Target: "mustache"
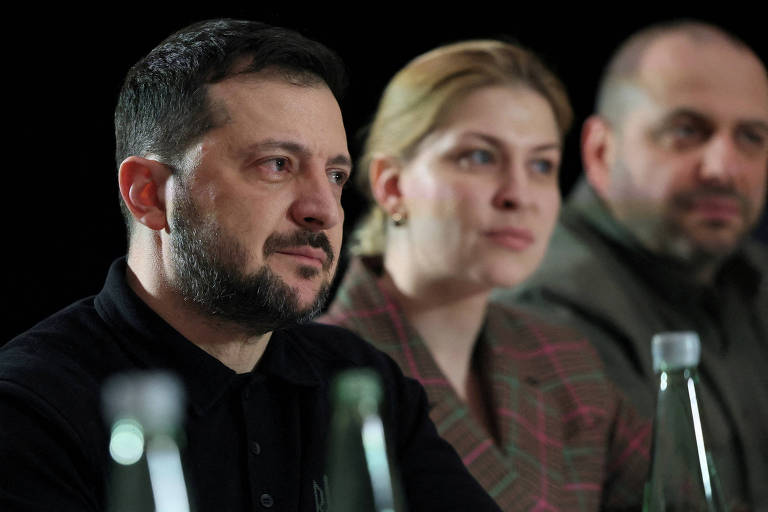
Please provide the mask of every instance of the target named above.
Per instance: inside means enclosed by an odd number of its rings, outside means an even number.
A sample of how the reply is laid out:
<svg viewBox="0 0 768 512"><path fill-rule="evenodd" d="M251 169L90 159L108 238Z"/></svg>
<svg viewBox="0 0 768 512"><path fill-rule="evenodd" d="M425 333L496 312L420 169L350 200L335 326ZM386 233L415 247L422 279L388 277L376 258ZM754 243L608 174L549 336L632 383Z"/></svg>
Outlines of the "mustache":
<svg viewBox="0 0 768 512"><path fill-rule="evenodd" d="M263 250L264 258L280 250L305 246L322 249L326 255L326 260L323 264L323 270L329 270L335 258L331 244L325 233L321 232L302 231L304 230L287 233L273 233L267 237L264 243Z"/></svg>
<svg viewBox="0 0 768 512"><path fill-rule="evenodd" d="M751 203L747 197L730 187L711 185L705 185L692 190L678 193L674 198L674 202L678 207L687 208L692 207L696 201L704 199L718 199L718 198L735 200L738 203L743 215L749 214L752 206Z"/></svg>

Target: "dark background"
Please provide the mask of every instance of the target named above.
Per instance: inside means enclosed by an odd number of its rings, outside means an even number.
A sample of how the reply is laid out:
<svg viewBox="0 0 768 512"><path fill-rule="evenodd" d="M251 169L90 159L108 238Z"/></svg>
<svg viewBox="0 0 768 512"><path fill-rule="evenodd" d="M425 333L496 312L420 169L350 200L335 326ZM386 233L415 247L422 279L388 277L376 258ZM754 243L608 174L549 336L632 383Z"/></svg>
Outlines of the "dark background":
<svg viewBox="0 0 768 512"><path fill-rule="evenodd" d="M5 16L4 56L5 142L0 194L4 244L3 326L0 344L78 298L99 292L110 261L126 252L125 234L118 206L112 116L121 81L128 68L170 33L197 20L215 17L234 17L259 20L296 29L336 50L348 66L352 83L342 104L352 154L356 159L360 146L357 134L370 119L386 81L411 58L438 45L462 39L504 36L536 50L565 82L574 106L577 120L566 142L561 184L567 191L579 174L578 139L581 121L591 112L595 87L604 63L618 43L635 30L651 22L674 18L691 17L713 22L739 35L758 52L764 61L768 60L768 40L764 17L733 3L720 4L717 10L635 7L641 3L616 3L614 9L569 11L544 2L523 8L510 3L505 8L465 2L460 9L431 8L415 11L415 3L406 7L383 3L363 9L313 8L285 3L278 7L246 7L243 1L238 7L194 8L186 6L173 13L169 7L130 4L98 8L24 8L27 13ZM349 188L345 193L348 229L361 211L361 199Z"/></svg>

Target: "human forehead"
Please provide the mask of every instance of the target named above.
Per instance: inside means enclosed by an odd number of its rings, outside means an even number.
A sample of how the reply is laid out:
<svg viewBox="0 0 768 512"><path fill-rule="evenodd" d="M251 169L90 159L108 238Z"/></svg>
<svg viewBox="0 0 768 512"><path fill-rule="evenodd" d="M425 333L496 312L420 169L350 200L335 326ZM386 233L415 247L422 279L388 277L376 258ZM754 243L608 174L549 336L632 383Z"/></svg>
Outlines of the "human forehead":
<svg viewBox="0 0 768 512"><path fill-rule="evenodd" d="M711 117L732 121L759 121L768 122L768 79L765 68L756 56L746 49L720 37L699 41L685 34L668 34L651 43L639 61L635 82L656 106L674 109L687 108Z"/></svg>
<svg viewBox="0 0 768 512"><path fill-rule="evenodd" d="M559 138L557 124L551 107L548 102L541 94L523 85L495 85L472 90L442 115L434 131L436 135L447 135L460 136L465 133L486 134L501 141L518 144L549 142L557 142Z"/></svg>
<svg viewBox="0 0 768 512"><path fill-rule="evenodd" d="M257 136L280 140L290 140L317 151L347 152L346 137L340 108L330 89L321 81L312 84L294 83L273 72L264 72L238 75L208 86L209 103L216 126L211 132L228 132L231 137L247 140Z"/></svg>

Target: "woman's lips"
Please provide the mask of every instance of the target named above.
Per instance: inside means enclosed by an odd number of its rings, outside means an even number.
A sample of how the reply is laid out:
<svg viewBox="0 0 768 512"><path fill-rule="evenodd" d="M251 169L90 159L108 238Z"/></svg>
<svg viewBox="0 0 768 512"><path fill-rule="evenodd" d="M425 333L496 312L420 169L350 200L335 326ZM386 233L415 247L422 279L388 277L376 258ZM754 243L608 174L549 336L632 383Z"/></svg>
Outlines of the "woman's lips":
<svg viewBox="0 0 768 512"><path fill-rule="evenodd" d="M531 231L523 228L509 228L493 229L484 234L494 243L501 246L515 251L524 250L534 243L535 239Z"/></svg>

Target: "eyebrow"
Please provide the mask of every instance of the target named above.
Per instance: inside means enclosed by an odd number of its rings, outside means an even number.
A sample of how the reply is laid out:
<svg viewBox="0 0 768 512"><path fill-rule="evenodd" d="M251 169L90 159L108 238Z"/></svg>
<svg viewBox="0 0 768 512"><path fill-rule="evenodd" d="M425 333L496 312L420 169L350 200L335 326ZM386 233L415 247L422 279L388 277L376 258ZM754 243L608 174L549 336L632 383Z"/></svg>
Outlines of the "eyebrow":
<svg viewBox="0 0 768 512"><path fill-rule="evenodd" d="M548 143L540 145L531 148L535 151L558 150L562 149L562 145L559 143Z"/></svg>
<svg viewBox="0 0 768 512"><path fill-rule="evenodd" d="M679 117L687 117L695 119L698 122L712 123L710 117L698 111L685 107L681 107L673 110L662 118L662 124L671 121ZM737 125L743 126L747 126L768 132L768 122L761 119L742 119L737 121Z"/></svg>
<svg viewBox="0 0 768 512"><path fill-rule="evenodd" d="M698 122L702 122L710 124L713 122L710 117L704 114L699 111L684 107L678 107L664 114L659 124L666 124L678 118L690 118Z"/></svg>
<svg viewBox="0 0 768 512"><path fill-rule="evenodd" d="M462 136L472 136L477 137L495 146L503 146L504 144L502 140L494 136L479 132L467 132ZM561 150L562 146L560 142L548 142L533 147L532 151Z"/></svg>
<svg viewBox="0 0 768 512"><path fill-rule="evenodd" d="M307 147L297 142L274 139L267 139L250 145L245 149L248 153L260 150L278 149L297 154L303 158L309 158L312 153ZM350 157L345 154L339 154L332 157L327 161L327 165L352 167L352 162Z"/></svg>
<svg viewBox="0 0 768 512"><path fill-rule="evenodd" d="M745 124L753 128L755 128L768 133L768 122L761 120L747 120L739 123L739 124L743 125Z"/></svg>
<svg viewBox="0 0 768 512"><path fill-rule="evenodd" d="M353 165L351 160L347 155L340 154L327 161L328 165L337 166L343 166L351 168Z"/></svg>

